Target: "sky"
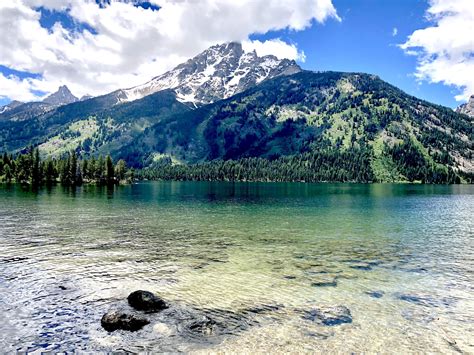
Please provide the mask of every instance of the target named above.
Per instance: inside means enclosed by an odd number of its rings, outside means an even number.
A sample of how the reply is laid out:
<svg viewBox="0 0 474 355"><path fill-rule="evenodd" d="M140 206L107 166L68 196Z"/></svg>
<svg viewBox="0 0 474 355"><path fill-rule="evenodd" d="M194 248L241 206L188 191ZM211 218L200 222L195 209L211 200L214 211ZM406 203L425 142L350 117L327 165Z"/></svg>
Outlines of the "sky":
<svg viewBox="0 0 474 355"><path fill-rule="evenodd" d="M255 49L259 55L273 54L280 58L295 59L303 69L321 71L325 70L372 73L413 95L429 101L454 108L474 93L474 0L149 0L8 0L0 3L0 106L12 100L29 101L39 100L66 84L76 96L104 94L120 88L126 88L143 83L215 44L238 40L245 44L244 48Z"/></svg>

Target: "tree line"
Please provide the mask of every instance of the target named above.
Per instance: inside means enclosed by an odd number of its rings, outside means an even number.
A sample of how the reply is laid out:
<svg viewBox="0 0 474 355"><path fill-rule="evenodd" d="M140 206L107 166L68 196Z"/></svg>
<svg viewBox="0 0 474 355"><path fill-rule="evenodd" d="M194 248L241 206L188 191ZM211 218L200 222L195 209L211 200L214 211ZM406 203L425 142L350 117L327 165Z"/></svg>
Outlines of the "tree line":
<svg viewBox="0 0 474 355"><path fill-rule="evenodd" d="M149 168L143 169L137 173L138 178L153 180L180 180L203 181L254 181L297 182L340 182L374 182L374 176L370 166L370 159L371 155L368 149L355 149L340 151L330 149L314 151L291 156L283 156L273 160L256 157L233 160L215 160L207 162L189 165L172 165L170 160L162 160L161 163Z"/></svg>
<svg viewBox="0 0 474 355"><path fill-rule="evenodd" d="M373 152L369 147L362 145L361 148L351 148L344 151L328 148L290 156L283 156L272 160L258 157L244 158L236 160L216 160L188 165L173 165L170 158L165 158L151 167L143 169L137 172L138 179L159 180L200 181L264 181L287 182L356 182L360 183L383 182L377 180L372 169ZM392 156L399 172L410 182L444 184L461 183L460 177L451 168L427 163L418 151L401 146L396 146L384 152ZM466 181L472 181L469 176L465 176Z"/></svg>
<svg viewBox="0 0 474 355"><path fill-rule="evenodd" d="M134 173L133 169L128 169L125 161L121 159L115 165L110 155L108 155L104 158L101 154L98 158L92 157L88 159L78 157L74 151L69 152L60 158L48 158L42 161L38 148L30 148L25 152L14 155L5 153L0 158L0 181L5 182L14 182L24 184L30 184L37 186L44 184L52 184L59 183L64 186L77 186L87 183L95 183L101 185L109 185L118 184L122 182L131 182L134 178Z"/></svg>

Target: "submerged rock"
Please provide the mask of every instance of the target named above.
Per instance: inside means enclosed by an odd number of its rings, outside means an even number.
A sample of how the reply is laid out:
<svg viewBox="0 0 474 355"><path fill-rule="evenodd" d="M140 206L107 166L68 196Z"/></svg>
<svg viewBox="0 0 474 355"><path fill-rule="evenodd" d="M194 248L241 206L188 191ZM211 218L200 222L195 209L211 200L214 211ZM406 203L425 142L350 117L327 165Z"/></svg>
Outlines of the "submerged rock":
<svg viewBox="0 0 474 355"><path fill-rule="evenodd" d="M162 322L154 324L153 329L154 332L157 333L162 336L169 336L173 334L173 330L165 323L160 323Z"/></svg>
<svg viewBox="0 0 474 355"><path fill-rule="evenodd" d="M368 265L351 265L350 268L357 270L370 271L372 270L372 266L367 264Z"/></svg>
<svg viewBox="0 0 474 355"><path fill-rule="evenodd" d="M352 318L350 310L344 306L335 306L331 307L326 307L316 308L310 311L306 311L302 318L308 320L323 324L328 326L332 326L339 325L345 323L352 323Z"/></svg>
<svg viewBox="0 0 474 355"><path fill-rule="evenodd" d="M273 305L271 304L260 304L262 305L258 305L244 309L243 312L246 313L255 314L270 313L278 311L284 308L284 305L280 304Z"/></svg>
<svg viewBox="0 0 474 355"><path fill-rule="evenodd" d="M382 298L384 296L384 292L382 291L366 291L368 292L364 292L371 297L376 298Z"/></svg>
<svg viewBox="0 0 474 355"><path fill-rule="evenodd" d="M436 298L430 295L420 294L413 294L395 293L395 296L400 300L421 306L432 307L450 306L456 301L451 298Z"/></svg>
<svg viewBox="0 0 474 355"><path fill-rule="evenodd" d="M311 286L316 287L336 287L337 285L337 279L332 279L334 280L325 281L312 282Z"/></svg>
<svg viewBox="0 0 474 355"><path fill-rule="evenodd" d="M150 323L147 319L139 317L119 311L115 310L114 311L110 311L103 315L101 322L102 327L106 330L110 332L120 329L130 331L138 331L144 326Z"/></svg>
<svg viewBox="0 0 474 355"><path fill-rule="evenodd" d="M149 291L138 290L131 293L127 298L129 305L137 310L149 312L157 312L167 308L168 307L164 300L163 300Z"/></svg>
<svg viewBox="0 0 474 355"><path fill-rule="evenodd" d="M202 318L194 321L188 324L187 326L190 331L207 336L215 335L216 334L218 330L218 326L216 322L212 319L206 316L202 316Z"/></svg>

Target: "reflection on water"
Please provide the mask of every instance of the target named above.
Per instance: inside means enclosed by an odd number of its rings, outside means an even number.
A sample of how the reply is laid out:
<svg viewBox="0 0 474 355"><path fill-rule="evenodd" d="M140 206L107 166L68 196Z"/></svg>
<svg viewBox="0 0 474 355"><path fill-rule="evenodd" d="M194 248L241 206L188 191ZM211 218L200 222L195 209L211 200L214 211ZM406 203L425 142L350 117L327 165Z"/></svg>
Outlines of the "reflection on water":
<svg viewBox="0 0 474 355"><path fill-rule="evenodd" d="M89 186L76 189L53 188L33 192L14 186L0 186L0 312L4 321L0 324L0 347L8 351L69 351L74 350L279 352L329 351L336 352L474 352L474 287L472 282L474 267L474 188L470 186L397 185L218 183L151 182L111 189ZM172 305L164 312L147 316L152 323L135 333L121 332L108 333L100 327L100 317L111 308L127 309L126 296L136 289L146 289L157 293Z"/></svg>

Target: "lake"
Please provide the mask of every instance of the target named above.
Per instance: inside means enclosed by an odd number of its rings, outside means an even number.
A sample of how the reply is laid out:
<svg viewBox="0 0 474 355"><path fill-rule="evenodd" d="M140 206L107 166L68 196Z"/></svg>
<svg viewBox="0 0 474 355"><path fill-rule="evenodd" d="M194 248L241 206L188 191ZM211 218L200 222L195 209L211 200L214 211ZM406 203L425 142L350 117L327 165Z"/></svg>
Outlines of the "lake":
<svg viewBox="0 0 474 355"><path fill-rule="evenodd" d="M462 185L436 186L431 185L260 183L145 182L111 189L89 186L73 189L58 187L33 192L16 185L0 185L0 349L6 352L25 351L152 351L277 353L288 352L397 352L474 353L474 186ZM131 311L125 300L129 293L140 289L152 291L167 301L171 308L163 312L143 315L152 322L137 332L116 331L109 333L101 327L100 318L112 307ZM202 320L212 325L212 332L189 326Z"/></svg>

